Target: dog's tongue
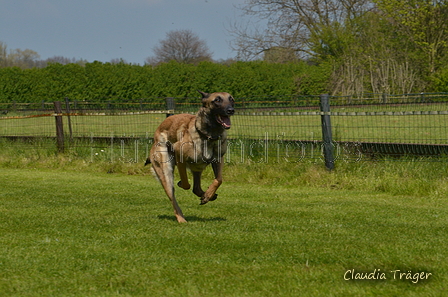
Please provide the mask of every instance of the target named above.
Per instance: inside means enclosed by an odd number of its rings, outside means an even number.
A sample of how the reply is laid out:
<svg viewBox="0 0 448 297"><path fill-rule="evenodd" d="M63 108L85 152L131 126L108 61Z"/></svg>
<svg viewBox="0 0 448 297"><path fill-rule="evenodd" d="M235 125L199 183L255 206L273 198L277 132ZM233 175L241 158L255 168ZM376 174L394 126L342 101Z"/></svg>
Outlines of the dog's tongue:
<svg viewBox="0 0 448 297"><path fill-rule="evenodd" d="M231 125L230 117L228 116L218 115L218 121L225 129L229 129Z"/></svg>

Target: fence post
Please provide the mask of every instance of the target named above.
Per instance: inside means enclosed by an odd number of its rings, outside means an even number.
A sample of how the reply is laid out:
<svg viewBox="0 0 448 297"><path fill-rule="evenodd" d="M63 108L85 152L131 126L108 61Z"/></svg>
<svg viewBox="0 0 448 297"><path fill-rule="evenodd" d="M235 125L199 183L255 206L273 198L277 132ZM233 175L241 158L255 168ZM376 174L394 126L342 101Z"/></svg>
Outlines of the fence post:
<svg viewBox="0 0 448 297"><path fill-rule="evenodd" d="M326 168L331 171L334 167L333 145L332 138L332 134L330 113L330 109L329 94L322 94L320 97L320 109L322 113L321 116L322 133L323 141L323 150Z"/></svg>
<svg viewBox="0 0 448 297"><path fill-rule="evenodd" d="M175 103L174 98L170 97L169 97L167 98L166 99L166 107L167 111L174 111L175 107ZM172 113L168 113L167 112L166 117L168 117L172 115L174 114Z"/></svg>
<svg viewBox="0 0 448 297"><path fill-rule="evenodd" d="M62 105L60 101L55 101L57 102L54 102L55 120L56 124L56 132L57 144L58 152L62 153L63 151L64 153L64 137L63 128L62 109Z"/></svg>
<svg viewBox="0 0 448 297"><path fill-rule="evenodd" d="M67 97L65 98L66 108L67 118L68 122L67 122L69 127L69 131L70 141L74 140L73 139L72 129L70 113L71 113L70 108L70 103L68 98Z"/></svg>

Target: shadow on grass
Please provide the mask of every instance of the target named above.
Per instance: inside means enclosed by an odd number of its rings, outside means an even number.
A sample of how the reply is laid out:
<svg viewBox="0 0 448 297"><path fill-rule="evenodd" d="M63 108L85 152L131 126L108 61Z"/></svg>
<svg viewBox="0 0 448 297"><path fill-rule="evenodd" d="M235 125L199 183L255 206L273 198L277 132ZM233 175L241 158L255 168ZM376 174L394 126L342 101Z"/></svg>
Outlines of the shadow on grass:
<svg viewBox="0 0 448 297"><path fill-rule="evenodd" d="M185 218L187 221L188 222L203 222L222 221L226 221L226 219L222 217L216 217L206 218L194 216L185 216ZM159 214L158 219L163 220L177 221L176 217L175 216L165 215L160 215Z"/></svg>

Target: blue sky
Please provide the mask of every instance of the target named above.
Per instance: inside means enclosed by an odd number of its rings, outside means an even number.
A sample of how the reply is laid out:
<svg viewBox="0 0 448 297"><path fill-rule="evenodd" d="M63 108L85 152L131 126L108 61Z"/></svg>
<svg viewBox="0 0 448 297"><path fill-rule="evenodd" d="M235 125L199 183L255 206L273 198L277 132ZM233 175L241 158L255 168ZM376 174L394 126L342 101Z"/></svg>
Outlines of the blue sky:
<svg viewBox="0 0 448 297"><path fill-rule="evenodd" d="M85 59L90 62L95 60L106 62L120 57L131 63L143 64L146 58L153 54L152 50L165 36L167 31L182 29L190 29L206 42L215 60L235 57L236 53L231 50L229 43L232 39L227 30L232 22L240 20L241 12L234 7L245 2L243 0L77 0L0 0L0 40L7 45L9 49L30 49L36 51L44 59L55 56L63 56L68 58Z"/></svg>

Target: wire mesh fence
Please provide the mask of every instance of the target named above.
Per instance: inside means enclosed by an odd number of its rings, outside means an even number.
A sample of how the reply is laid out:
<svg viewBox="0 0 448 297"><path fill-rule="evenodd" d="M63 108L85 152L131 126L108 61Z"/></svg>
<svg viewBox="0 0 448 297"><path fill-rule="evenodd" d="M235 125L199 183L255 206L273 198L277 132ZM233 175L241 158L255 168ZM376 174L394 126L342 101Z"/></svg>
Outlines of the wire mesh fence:
<svg viewBox="0 0 448 297"><path fill-rule="evenodd" d="M332 144L336 160L352 161L361 159L384 158L394 159L398 156L408 155L431 156L445 156L448 152L448 94L412 94L397 96L381 94L359 97L330 97L330 112L322 112L320 106L320 96L290 96L259 98L236 98L236 112L232 119L232 127L229 132L230 148L227 161L243 161L247 159L257 162L278 161L299 162L305 160L323 160L322 124L321 118L324 114L331 117ZM133 102L113 101L99 102L66 100L62 102L62 112L56 113L54 103L45 102L24 104L18 103L0 104L0 140L14 141L45 139L56 139L55 118L61 117L63 125L65 149L72 152L86 151L91 161L101 158L111 161L119 159L135 162L140 162L145 159L152 142L153 133L161 122L170 114L185 113L196 113L201 106L199 98L194 104L192 98L152 98ZM21 145L31 145L29 141Z"/></svg>

